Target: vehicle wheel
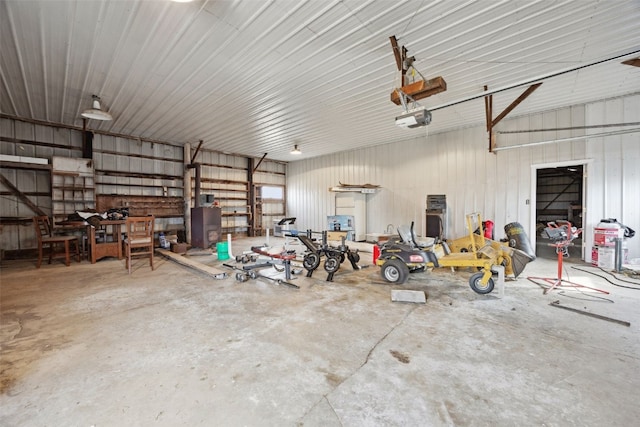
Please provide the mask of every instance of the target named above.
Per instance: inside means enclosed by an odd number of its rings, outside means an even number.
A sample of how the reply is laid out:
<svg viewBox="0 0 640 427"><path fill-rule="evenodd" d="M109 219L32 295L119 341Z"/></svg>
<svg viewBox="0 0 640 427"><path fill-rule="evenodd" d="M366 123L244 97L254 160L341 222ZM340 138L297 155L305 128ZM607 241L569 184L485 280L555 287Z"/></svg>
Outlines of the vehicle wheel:
<svg viewBox="0 0 640 427"><path fill-rule="evenodd" d="M360 257L359 252L358 254L357 252L352 254L352 258L356 264L357 263L360 261Z"/></svg>
<svg viewBox="0 0 640 427"><path fill-rule="evenodd" d="M242 255L236 255L235 258L236 262L241 262L242 258Z"/></svg>
<svg viewBox="0 0 640 427"><path fill-rule="evenodd" d="M494 283L493 278L489 278L485 286L481 282L484 273L477 273L472 275L469 280L469 284L472 290L479 294L487 294L491 292L494 288Z"/></svg>
<svg viewBox="0 0 640 427"><path fill-rule="evenodd" d="M256 279L258 276L258 274L254 271L253 270L249 272L249 277L252 279Z"/></svg>
<svg viewBox="0 0 640 427"><path fill-rule="evenodd" d="M340 257L338 256L330 256L325 260L324 267L325 271L329 273L333 273L337 271L339 269L340 265Z"/></svg>
<svg viewBox="0 0 640 427"><path fill-rule="evenodd" d="M408 278L409 270L405 263L398 259L390 259L385 262L382 266L381 271L381 276L388 282L401 284L405 283Z"/></svg>
<svg viewBox="0 0 640 427"><path fill-rule="evenodd" d="M245 282L248 280L248 276L243 273L238 272L237 274L236 272L236 280L240 282Z"/></svg>
<svg viewBox="0 0 640 427"><path fill-rule="evenodd" d="M343 263L345 260L345 255L346 254L342 253L340 255L340 263Z"/></svg>
<svg viewBox="0 0 640 427"><path fill-rule="evenodd" d="M311 252L310 252L306 254L305 255L303 259L303 264L304 268L310 271L314 270L319 266L320 262L320 257L317 253Z"/></svg>

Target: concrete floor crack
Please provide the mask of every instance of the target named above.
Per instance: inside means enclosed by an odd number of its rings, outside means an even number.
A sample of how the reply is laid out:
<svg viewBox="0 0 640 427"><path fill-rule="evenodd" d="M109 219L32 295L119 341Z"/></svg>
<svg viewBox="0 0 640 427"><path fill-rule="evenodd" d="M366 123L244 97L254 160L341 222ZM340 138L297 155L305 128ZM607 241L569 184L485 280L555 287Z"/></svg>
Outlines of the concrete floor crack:
<svg viewBox="0 0 640 427"><path fill-rule="evenodd" d="M360 367L353 372L349 377L353 376L357 372L365 365L367 364L372 354L379 345L399 326L403 324L408 317L417 307L416 305L410 309L400 321L395 325L383 336L379 339L369 351L365 360L360 366Z"/></svg>
<svg viewBox="0 0 640 427"><path fill-rule="evenodd" d="M300 419L300 425L311 411L312 411L324 400L325 400L335 415L337 420L342 424L339 417L334 408L329 401L328 396L345 382L352 377L369 362L371 356L377 347L398 327L404 323L409 316L418 306L414 306L409 309L398 323L397 323L373 345L369 351L363 363L348 376L341 381L327 393L322 396L317 402L310 407Z"/></svg>
<svg viewBox="0 0 640 427"><path fill-rule="evenodd" d="M323 398L327 403L331 410L335 416L336 420L340 423L341 427L343 424L335 410L335 409L327 397L327 395L324 395Z"/></svg>

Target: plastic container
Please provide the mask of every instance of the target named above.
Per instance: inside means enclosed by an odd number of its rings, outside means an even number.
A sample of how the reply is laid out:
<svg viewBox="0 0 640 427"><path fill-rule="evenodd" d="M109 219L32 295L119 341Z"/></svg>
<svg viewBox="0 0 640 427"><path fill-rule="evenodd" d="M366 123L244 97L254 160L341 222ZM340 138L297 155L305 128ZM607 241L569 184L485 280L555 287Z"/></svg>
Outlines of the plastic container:
<svg viewBox="0 0 640 427"><path fill-rule="evenodd" d="M605 246L592 246L592 258L591 265L594 266L606 269L615 269L615 247ZM628 263L629 260L627 244L623 240L622 247L622 258L621 262L624 264Z"/></svg>
<svg viewBox="0 0 640 427"><path fill-rule="evenodd" d="M159 244L161 248L165 249L169 248L169 243L166 239L165 234L162 232L160 232L159 235Z"/></svg>
<svg viewBox="0 0 640 427"><path fill-rule="evenodd" d="M624 228L617 221L613 220L602 220L594 229L594 245L608 247L614 247L615 243L614 239L619 237L620 238L624 237Z"/></svg>
<svg viewBox="0 0 640 427"><path fill-rule="evenodd" d="M373 264L375 265L377 260L381 253L381 251L380 247L376 244L374 244L373 247Z"/></svg>
<svg viewBox="0 0 640 427"><path fill-rule="evenodd" d="M226 242L217 242L216 245L217 254L218 260L225 260L229 259L228 247L228 243Z"/></svg>
<svg viewBox="0 0 640 427"><path fill-rule="evenodd" d="M488 220L483 222L484 236L484 237L489 239L494 240L494 235L493 230L494 226L494 222L490 220Z"/></svg>

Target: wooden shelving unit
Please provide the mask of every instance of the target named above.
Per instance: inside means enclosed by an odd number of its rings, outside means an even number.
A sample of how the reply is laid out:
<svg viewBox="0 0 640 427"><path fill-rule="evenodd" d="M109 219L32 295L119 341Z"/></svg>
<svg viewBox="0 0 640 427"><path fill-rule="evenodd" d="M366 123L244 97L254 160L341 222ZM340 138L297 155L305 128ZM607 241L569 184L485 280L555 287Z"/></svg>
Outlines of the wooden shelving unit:
<svg viewBox="0 0 640 427"><path fill-rule="evenodd" d="M51 173L51 186L52 214L54 223L61 221L66 220L69 215L77 211L83 211L96 208L96 196L94 172L91 160L85 159L54 157Z"/></svg>

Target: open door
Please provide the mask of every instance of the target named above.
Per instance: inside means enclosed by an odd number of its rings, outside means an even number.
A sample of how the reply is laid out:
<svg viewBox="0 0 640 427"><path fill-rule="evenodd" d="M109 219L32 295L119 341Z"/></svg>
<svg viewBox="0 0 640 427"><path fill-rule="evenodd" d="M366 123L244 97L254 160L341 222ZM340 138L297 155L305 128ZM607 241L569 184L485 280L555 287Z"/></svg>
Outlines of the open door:
<svg viewBox="0 0 640 427"><path fill-rule="evenodd" d="M537 257L556 259L555 248L548 245L548 241L540 236L542 232L549 222L554 222L559 220L568 221L577 228L582 228L586 221L585 215L586 175L586 163L564 163L556 164L536 165L532 171L532 180L533 187L532 195L536 195L532 202L533 218L535 222L534 239ZM573 241L574 245L569 248L570 257L578 259L584 259L584 241L582 236Z"/></svg>

